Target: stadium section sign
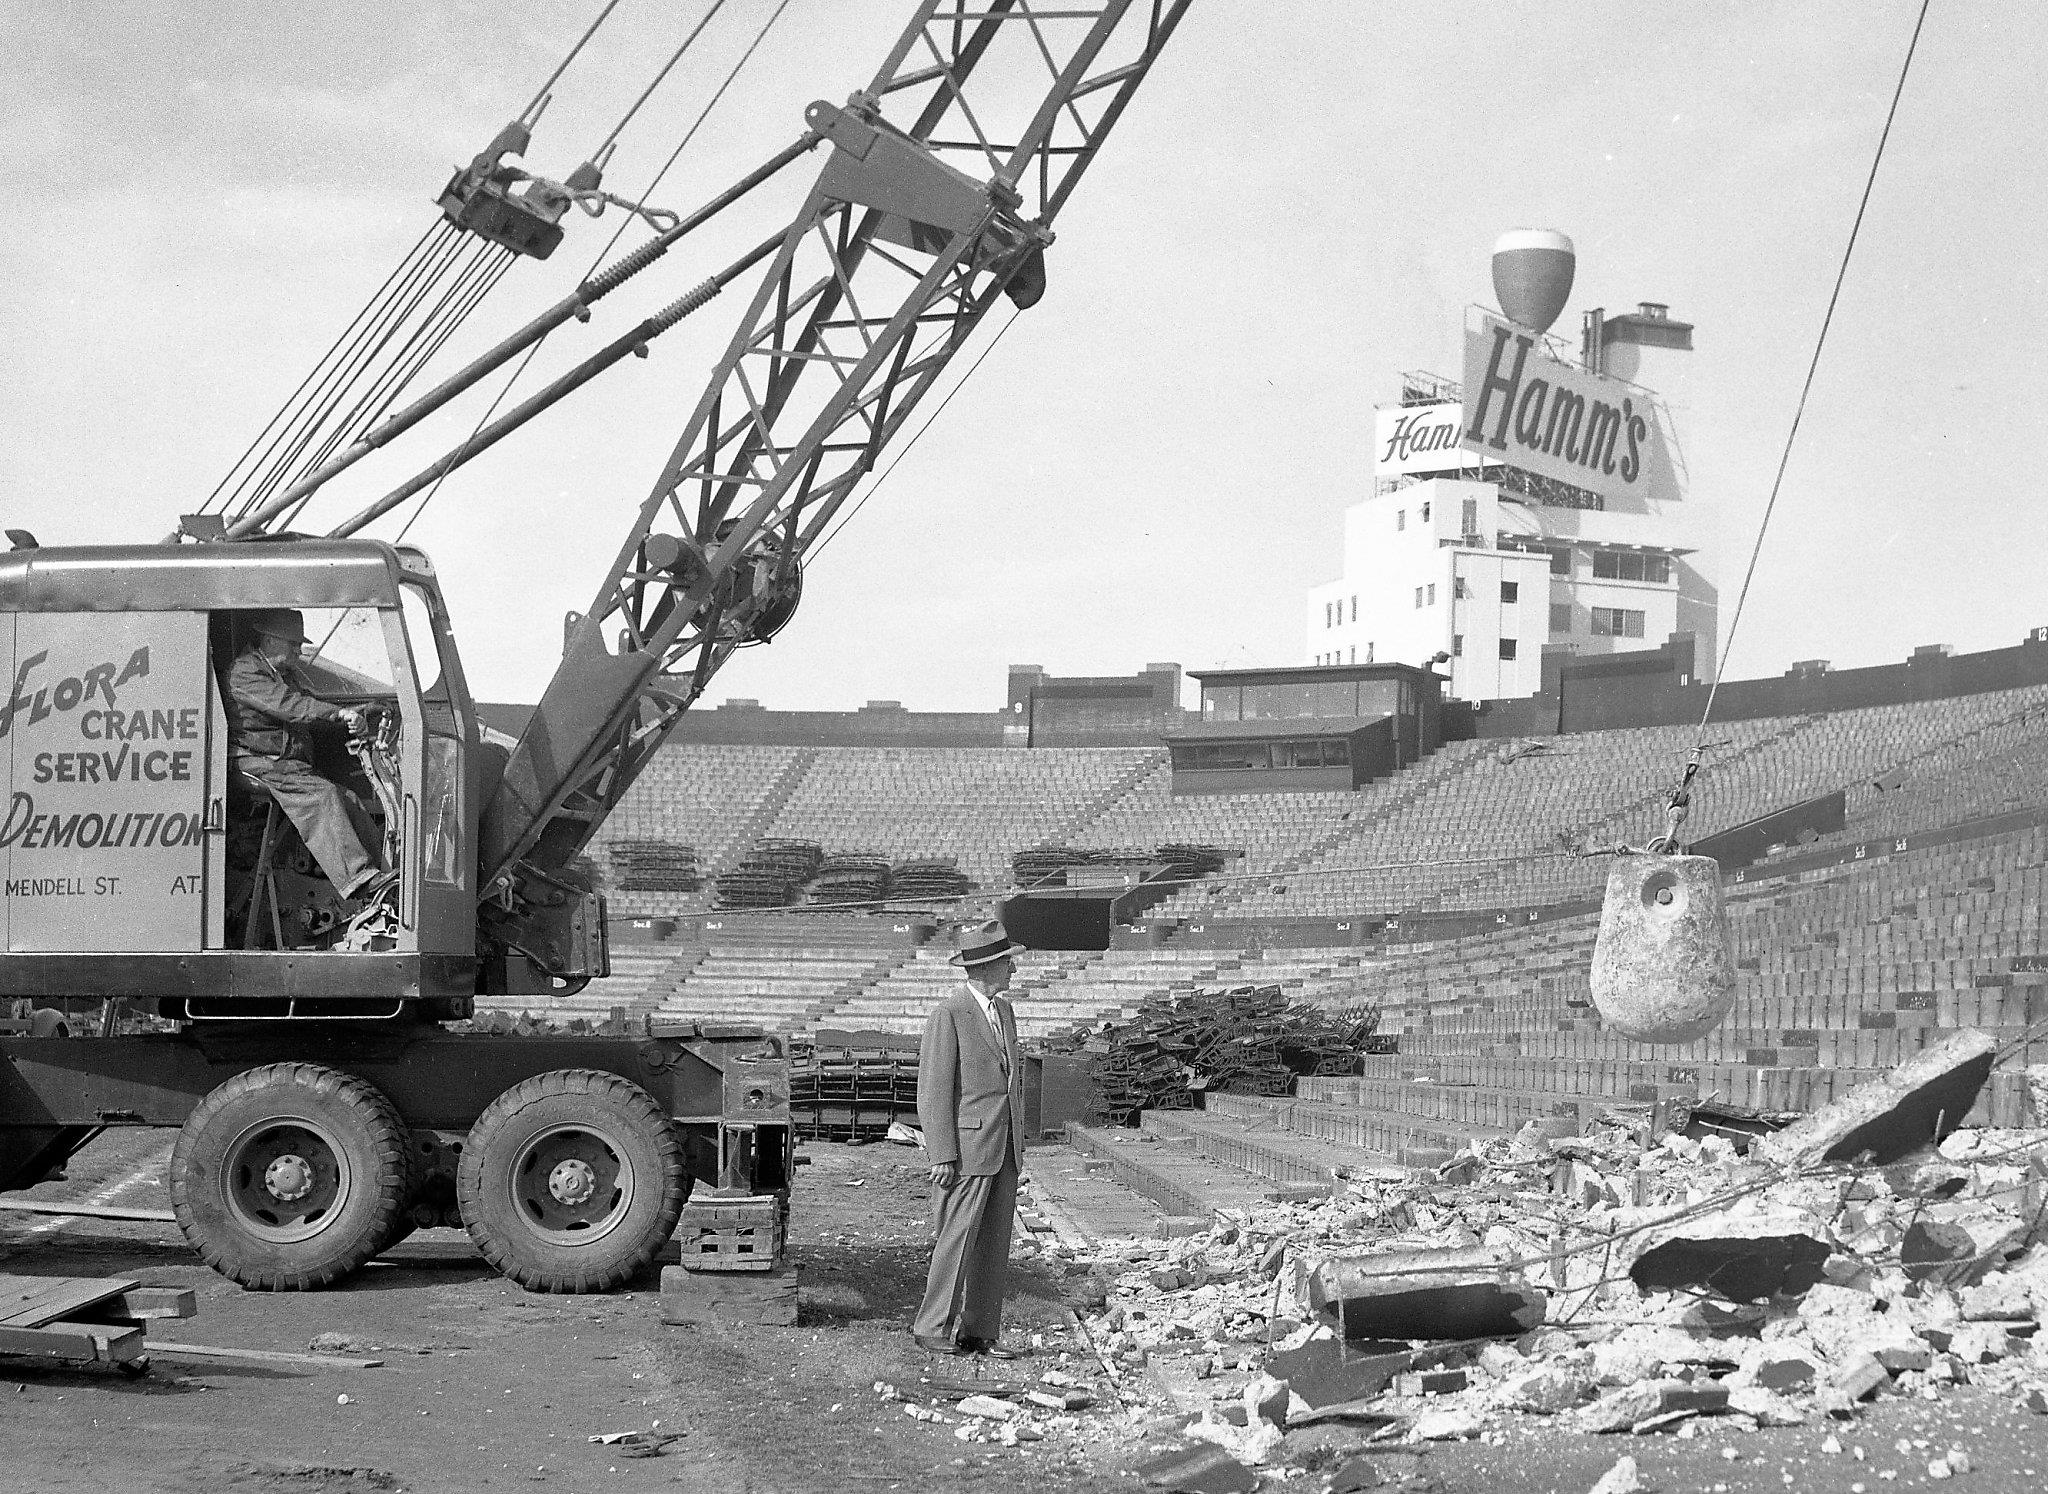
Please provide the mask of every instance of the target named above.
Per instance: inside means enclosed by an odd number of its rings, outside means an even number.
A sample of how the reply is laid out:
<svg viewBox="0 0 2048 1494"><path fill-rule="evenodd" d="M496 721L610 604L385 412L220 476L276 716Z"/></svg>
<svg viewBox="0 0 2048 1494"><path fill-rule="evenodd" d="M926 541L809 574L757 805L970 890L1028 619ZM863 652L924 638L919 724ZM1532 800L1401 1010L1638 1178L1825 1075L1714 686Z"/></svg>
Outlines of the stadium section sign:
<svg viewBox="0 0 2048 1494"><path fill-rule="evenodd" d="M1558 361L1545 352L1534 333L1480 312L1477 327L1466 329L1460 444L1473 452L1615 499L1639 499L1651 493L1650 475L1671 469L1653 399L1644 390Z"/></svg>
<svg viewBox="0 0 2048 1494"><path fill-rule="evenodd" d="M1498 458L1479 458L1459 444L1464 415L1461 406L1454 402L1380 409L1376 413L1375 473L1379 477L1462 470L1496 463Z"/></svg>

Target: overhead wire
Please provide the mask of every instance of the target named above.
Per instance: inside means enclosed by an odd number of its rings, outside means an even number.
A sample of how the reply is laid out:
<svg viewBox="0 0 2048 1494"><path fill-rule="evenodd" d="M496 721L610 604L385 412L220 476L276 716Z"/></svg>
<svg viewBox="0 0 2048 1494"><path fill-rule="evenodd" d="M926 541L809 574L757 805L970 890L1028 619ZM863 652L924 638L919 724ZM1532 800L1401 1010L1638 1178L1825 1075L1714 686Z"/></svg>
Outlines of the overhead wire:
<svg viewBox="0 0 2048 1494"><path fill-rule="evenodd" d="M599 14L538 89L533 99L517 117L525 121L543 104L554 85L616 8L620 0L607 0Z"/></svg>
<svg viewBox="0 0 2048 1494"><path fill-rule="evenodd" d="M727 0L714 0L704 16L689 33L593 153L593 159L600 157L615 143L619 136L688 50L698 36L723 7Z"/></svg>
<svg viewBox="0 0 2048 1494"><path fill-rule="evenodd" d="M809 558L815 558L852 520L916 446L999 343L1021 313L1013 307L1009 316L985 347L915 433L897 452L888 465L846 513L811 548Z"/></svg>
<svg viewBox="0 0 2048 1494"><path fill-rule="evenodd" d="M1767 532L1779 499L1782 485L1866 213L1870 201L1929 8L1930 0L1922 1L1838 269L1767 500L1699 726L1702 734L1712 713L1717 693L1745 606Z"/></svg>

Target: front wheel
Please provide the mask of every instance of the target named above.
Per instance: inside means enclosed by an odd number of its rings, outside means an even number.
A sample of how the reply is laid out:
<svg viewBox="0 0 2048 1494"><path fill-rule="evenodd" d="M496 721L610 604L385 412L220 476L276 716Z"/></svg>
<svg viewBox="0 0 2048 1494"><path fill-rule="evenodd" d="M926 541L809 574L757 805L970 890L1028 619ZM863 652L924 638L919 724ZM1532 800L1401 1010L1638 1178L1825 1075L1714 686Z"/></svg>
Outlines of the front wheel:
<svg viewBox="0 0 2048 1494"><path fill-rule="evenodd" d="M672 1236L690 1188L676 1125L643 1089L620 1076L597 1070L564 1069L528 1078L495 1099L473 1125L461 1155L456 1190L463 1222L482 1253L497 1269L531 1291L604 1292L634 1277Z"/></svg>
<svg viewBox="0 0 2048 1494"><path fill-rule="evenodd" d="M215 1270L247 1287L263 1290L307 1290L335 1283L364 1264L388 1239L411 1187L410 1137L390 1100L364 1080L317 1064L285 1063L257 1067L234 1076L206 1096L187 1119L172 1153L171 1192L175 1218L187 1240Z"/></svg>

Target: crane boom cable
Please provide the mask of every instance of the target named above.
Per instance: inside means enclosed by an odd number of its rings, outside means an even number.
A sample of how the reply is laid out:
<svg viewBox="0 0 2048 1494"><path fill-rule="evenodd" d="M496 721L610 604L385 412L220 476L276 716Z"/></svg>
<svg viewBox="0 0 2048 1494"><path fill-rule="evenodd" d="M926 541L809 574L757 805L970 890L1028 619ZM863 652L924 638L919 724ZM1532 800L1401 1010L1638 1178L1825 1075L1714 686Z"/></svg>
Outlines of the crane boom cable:
<svg viewBox="0 0 2048 1494"><path fill-rule="evenodd" d="M724 6L727 0L714 0L708 10L659 70L592 155L592 159L597 159L616 142L620 135L647 101L687 52L705 28Z"/></svg>
<svg viewBox="0 0 2048 1494"><path fill-rule="evenodd" d="M780 0L750 44L709 99L673 151L639 196L643 201L652 195L662 179L666 176L792 1ZM458 453L471 447L547 339L544 333L521 359L462 445L455 449ZM451 462L440 471L400 530L401 538L416 522L459 463ZM593 260L589 274L594 275L636 217L628 215Z"/></svg>
<svg viewBox="0 0 2048 1494"><path fill-rule="evenodd" d="M417 366L415 362L420 345L436 346L452 329L449 307L470 304L475 285L489 276L491 270L504 261L505 251L494 261L486 244L473 245L468 262L445 281L435 305L415 324L381 371L372 372L367 363L360 380L361 392L351 407L334 420L320 445L298 463L290 477L294 480L316 469L385 410Z"/></svg>
<svg viewBox="0 0 2048 1494"><path fill-rule="evenodd" d="M246 481L239 506L233 512L238 517L258 504L277 487L283 469L297 458L313 432L328 416L367 360L388 341L395 326L409 315L463 251L459 238L451 232L434 250L432 259L415 266L405 282L378 307L375 315L361 324L337 358L330 359L312 394L263 454L264 472L251 494Z"/></svg>
<svg viewBox="0 0 2048 1494"><path fill-rule="evenodd" d="M1846 243L1760 524L1699 727L1704 734L1732 647L1801 422L1873 190L1931 1L1922 1Z"/></svg>
<svg viewBox="0 0 2048 1494"><path fill-rule="evenodd" d="M485 268L483 274L471 277L464 302L456 315L448 320L425 345L416 351L409 368L394 368L387 377L385 391L379 400L365 409L359 420L338 428L318 458L307 463L300 473L301 479L328 464L337 448L360 441L385 413L414 376L433 358L508 271L516 256L506 253ZM318 490L310 487L278 517L279 527L290 528Z"/></svg>
<svg viewBox="0 0 2048 1494"><path fill-rule="evenodd" d="M542 84L531 102L520 113L518 118L524 120L542 105L555 84L616 8L620 0L607 0L601 11Z"/></svg>
<svg viewBox="0 0 2048 1494"><path fill-rule="evenodd" d="M450 229L445 220L438 220L426 229L372 298L372 302L357 313L357 317L338 335L329 350L307 373L282 407L257 434L196 511L209 513L217 502L224 502L223 494L235 480L235 476L317 377L326 360L351 334L358 323L406 272L413 260L425 251L429 240Z"/></svg>
<svg viewBox="0 0 2048 1494"><path fill-rule="evenodd" d="M379 292L336 341L199 511L209 512L217 501L239 524L279 491L313 473L364 429L363 410L386 411L432 357L410 356L421 345L436 351L462 326L503 274L480 270L481 248L443 290L439 302L378 373L369 372L379 355L387 354L392 333L423 306L450 273L446 245L460 242L460 231L444 218L429 229ZM616 8L619 0L609 0L549 75L519 118L531 124L552 88ZM235 473L260 446L264 462L275 459L259 478L253 471L235 481ZM366 379L369 385L338 425L330 424L346 400ZM364 328L380 325L387 331L365 343ZM289 505L291 515L304 511L304 495ZM421 286L421 266L439 258ZM430 240L438 241L423 256L420 249ZM310 446L318 455L304 460ZM418 293L404 295L408 284ZM324 426L327 435L314 444Z"/></svg>

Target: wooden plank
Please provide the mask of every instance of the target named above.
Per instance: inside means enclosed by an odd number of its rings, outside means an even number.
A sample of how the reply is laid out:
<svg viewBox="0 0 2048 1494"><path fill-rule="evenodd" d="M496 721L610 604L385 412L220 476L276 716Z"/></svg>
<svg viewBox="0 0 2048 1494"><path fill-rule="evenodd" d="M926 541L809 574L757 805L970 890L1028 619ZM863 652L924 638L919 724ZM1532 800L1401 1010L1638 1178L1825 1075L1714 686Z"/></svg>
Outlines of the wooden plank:
<svg viewBox="0 0 2048 1494"><path fill-rule="evenodd" d="M152 1355L165 1359L192 1362L223 1361L244 1361L332 1369L363 1369L383 1366L384 1360L377 1358L360 1358L336 1355L310 1354L245 1349L151 1340L148 1348Z"/></svg>
<svg viewBox="0 0 2048 1494"><path fill-rule="evenodd" d="M17 1292L0 1295L0 1326L32 1328L56 1320L112 1296L118 1295L141 1286L137 1280L112 1278L12 1278L13 1283L23 1284Z"/></svg>
<svg viewBox="0 0 2048 1494"><path fill-rule="evenodd" d="M0 1199L0 1211L22 1212L49 1215L130 1221L175 1222L173 1210L90 1205L59 1201Z"/></svg>
<svg viewBox="0 0 2048 1494"><path fill-rule="evenodd" d="M124 1362L141 1357L150 1350L142 1328L62 1322L35 1328L0 1326L0 1354L81 1362L99 1361Z"/></svg>
<svg viewBox="0 0 2048 1494"><path fill-rule="evenodd" d="M139 1321L185 1319L196 1316L196 1295L195 1290L157 1287L142 1287L127 1291L96 1305L90 1312L91 1317L99 1320L135 1322Z"/></svg>

